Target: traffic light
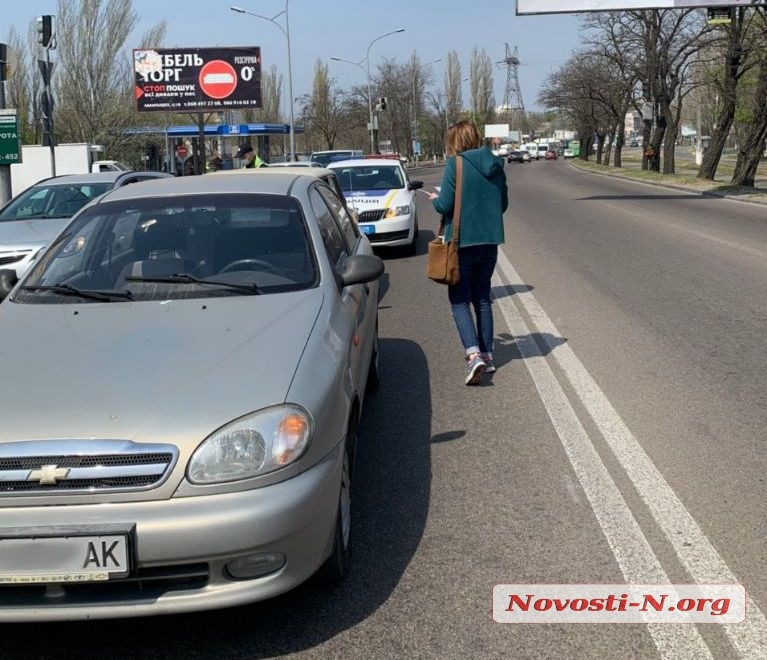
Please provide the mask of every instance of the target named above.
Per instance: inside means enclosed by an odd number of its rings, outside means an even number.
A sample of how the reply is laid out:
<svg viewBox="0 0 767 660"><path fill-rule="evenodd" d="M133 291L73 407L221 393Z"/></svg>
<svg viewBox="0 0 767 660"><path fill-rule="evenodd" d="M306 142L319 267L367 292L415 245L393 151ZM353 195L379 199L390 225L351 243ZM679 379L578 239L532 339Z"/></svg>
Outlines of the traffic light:
<svg viewBox="0 0 767 660"><path fill-rule="evenodd" d="M37 41L43 48L49 48L51 44L53 34L52 29L52 23L53 17L50 15L43 15L38 17L36 22L37 30Z"/></svg>
<svg viewBox="0 0 767 660"><path fill-rule="evenodd" d="M386 110L387 106L387 98L385 97L380 97L379 102L379 107L381 111Z"/></svg>

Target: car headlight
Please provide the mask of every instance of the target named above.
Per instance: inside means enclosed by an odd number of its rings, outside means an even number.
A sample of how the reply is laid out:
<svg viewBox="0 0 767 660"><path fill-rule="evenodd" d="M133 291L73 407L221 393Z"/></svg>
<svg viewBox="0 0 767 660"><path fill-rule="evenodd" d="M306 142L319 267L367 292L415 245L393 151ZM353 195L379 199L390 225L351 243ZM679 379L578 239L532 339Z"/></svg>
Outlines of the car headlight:
<svg viewBox="0 0 767 660"><path fill-rule="evenodd" d="M398 216L406 215L410 214L410 205L404 205L402 206L392 207L388 208L384 216L385 219L392 218Z"/></svg>
<svg viewBox="0 0 767 660"><path fill-rule="evenodd" d="M249 414L224 426L213 433L197 448L189 462L187 470L187 479L194 484L210 484L241 480L263 475L288 466L302 456L309 444L312 432L312 421L308 413L300 406L287 404Z"/></svg>

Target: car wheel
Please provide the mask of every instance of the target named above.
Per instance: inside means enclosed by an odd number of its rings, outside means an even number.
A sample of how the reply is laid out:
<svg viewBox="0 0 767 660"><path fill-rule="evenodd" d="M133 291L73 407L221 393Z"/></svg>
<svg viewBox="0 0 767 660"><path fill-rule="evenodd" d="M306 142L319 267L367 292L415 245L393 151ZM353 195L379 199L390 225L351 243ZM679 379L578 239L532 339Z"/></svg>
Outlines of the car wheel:
<svg viewBox="0 0 767 660"><path fill-rule="evenodd" d="M378 387L380 383L379 358L379 349L378 326L377 321L373 343L373 348L371 354L371 359L369 367L365 389L369 392L375 391Z"/></svg>
<svg viewBox="0 0 767 660"><path fill-rule="evenodd" d="M323 578L329 582L338 582L344 579L350 569L351 553L350 539L351 527L351 480L352 470L350 454L350 443L356 442L356 431L350 428L350 434L346 442L344 453L338 509L332 553L323 565L321 570Z"/></svg>

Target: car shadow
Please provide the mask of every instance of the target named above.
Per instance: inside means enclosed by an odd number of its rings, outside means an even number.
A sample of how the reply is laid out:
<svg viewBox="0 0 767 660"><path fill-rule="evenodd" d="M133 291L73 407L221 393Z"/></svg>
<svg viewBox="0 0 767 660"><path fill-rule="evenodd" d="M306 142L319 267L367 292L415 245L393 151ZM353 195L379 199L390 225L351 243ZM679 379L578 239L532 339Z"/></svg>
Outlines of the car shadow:
<svg viewBox="0 0 767 660"><path fill-rule="evenodd" d="M200 613L126 620L4 625L0 658L92 658L101 647L111 659L265 658L312 649L365 620L386 603L403 575L420 544L428 515L431 478L431 419L430 378L426 356L418 344L409 340L380 338L381 382L377 391L366 399L360 431L353 487L353 568L344 582L330 587L316 577L285 595L253 605Z"/></svg>
<svg viewBox="0 0 767 660"><path fill-rule="evenodd" d="M501 298L514 296L523 293L531 292L536 288L530 285L524 284L510 285L505 285L492 287L491 291L493 299L497 300Z"/></svg>

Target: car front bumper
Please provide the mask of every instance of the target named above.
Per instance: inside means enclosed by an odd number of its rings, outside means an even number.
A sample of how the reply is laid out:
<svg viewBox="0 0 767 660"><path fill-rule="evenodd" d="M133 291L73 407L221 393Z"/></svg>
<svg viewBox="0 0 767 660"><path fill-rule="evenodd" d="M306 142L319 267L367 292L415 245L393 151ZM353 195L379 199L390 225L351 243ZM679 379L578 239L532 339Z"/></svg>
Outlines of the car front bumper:
<svg viewBox="0 0 767 660"><path fill-rule="evenodd" d="M128 578L99 583L46 586L0 586L0 622L113 618L189 612L233 606L270 598L294 588L315 573L331 552L337 516L344 443L340 443L323 461L299 475L277 484L242 492L156 501L91 505L5 508L2 512L3 528L25 528L34 520L35 527L75 527L121 526L134 529L133 571ZM233 579L225 568L234 559L262 553L283 553L286 563L274 572L254 579Z"/></svg>
<svg viewBox="0 0 767 660"><path fill-rule="evenodd" d="M414 233L414 216L412 214L383 220L372 223L366 223L360 224L360 230L365 233L371 244L375 246L402 246L412 244ZM372 234L365 231L365 226L373 226L376 230Z"/></svg>

